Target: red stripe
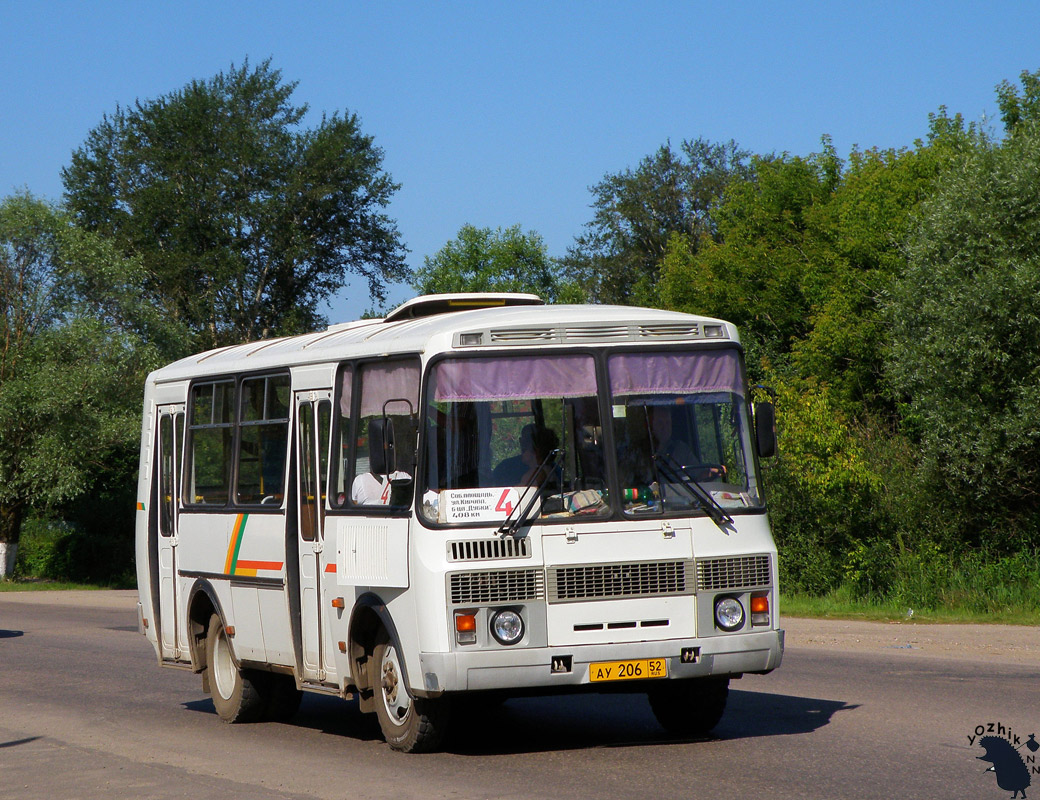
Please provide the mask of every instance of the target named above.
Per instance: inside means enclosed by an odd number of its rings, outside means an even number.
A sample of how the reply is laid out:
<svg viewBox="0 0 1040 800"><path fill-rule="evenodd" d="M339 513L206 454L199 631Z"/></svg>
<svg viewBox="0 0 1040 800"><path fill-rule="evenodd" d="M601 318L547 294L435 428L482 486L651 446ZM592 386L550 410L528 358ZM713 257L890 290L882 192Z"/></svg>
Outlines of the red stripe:
<svg viewBox="0 0 1040 800"><path fill-rule="evenodd" d="M337 568L335 563L330 563L326 565L324 572L328 573L335 573Z"/></svg>
<svg viewBox="0 0 1040 800"><path fill-rule="evenodd" d="M239 559L236 563L236 568L277 571L282 570L283 562L245 560Z"/></svg>

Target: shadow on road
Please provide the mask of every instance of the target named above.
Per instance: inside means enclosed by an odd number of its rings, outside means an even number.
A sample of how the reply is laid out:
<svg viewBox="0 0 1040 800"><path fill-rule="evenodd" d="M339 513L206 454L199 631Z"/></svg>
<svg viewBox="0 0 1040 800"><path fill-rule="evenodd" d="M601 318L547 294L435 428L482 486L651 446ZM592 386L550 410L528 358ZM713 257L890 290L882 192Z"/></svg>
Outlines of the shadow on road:
<svg viewBox="0 0 1040 800"><path fill-rule="evenodd" d="M513 699L495 709L472 709L456 721L455 736L445 749L463 755L501 754L602 747L619 747L686 743L697 739L676 739L657 724L644 695L590 695ZM725 740L810 733L828 724L836 712L858 707L839 701L731 690L727 711L710 738Z"/></svg>
<svg viewBox="0 0 1040 800"><path fill-rule="evenodd" d="M36 736L26 738L4 742L0 742L0 749L13 747L34 742L43 737Z"/></svg>
<svg viewBox="0 0 1040 800"><path fill-rule="evenodd" d="M299 710L288 724L295 726L308 728L332 735L340 736L365 741L382 739L375 714L361 714L356 700L346 701L338 698L305 692ZM181 704L186 709L216 716L216 712L211 699L202 699Z"/></svg>
<svg viewBox="0 0 1040 800"><path fill-rule="evenodd" d="M0 629L0 639L15 638L23 636L25 632L18 630L4 630Z"/></svg>
<svg viewBox="0 0 1040 800"><path fill-rule="evenodd" d="M516 698L503 702L482 702L475 697L455 709L451 738L442 749L460 755L481 756L592 748L679 744L697 740L675 738L658 725L643 694L586 694L543 697ZM731 690L727 712L713 733L712 740L735 740L759 737L808 734L828 724L837 712L855 709L859 706L837 701L777 694ZM381 738L375 714L361 714L356 703L308 693L290 724L367 742ZM210 699L183 704L188 709L211 714L215 713Z"/></svg>

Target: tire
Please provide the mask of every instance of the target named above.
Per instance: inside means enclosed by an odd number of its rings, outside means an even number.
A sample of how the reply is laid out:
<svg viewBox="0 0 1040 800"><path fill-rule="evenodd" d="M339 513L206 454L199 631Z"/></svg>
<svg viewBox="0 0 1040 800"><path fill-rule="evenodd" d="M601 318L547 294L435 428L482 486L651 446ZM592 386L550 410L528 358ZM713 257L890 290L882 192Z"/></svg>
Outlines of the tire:
<svg viewBox="0 0 1040 800"><path fill-rule="evenodd" d="M391 748L403 752L428 752L438 747L443 741L449 715L448 701L444 698L435 700L414 697L407 688L397 646L385 638L377 643L371 658L372 666L370 670L376 713L383 736Z"/></svg>
<svg viewBox="0 0 1040 800"><path fill-rule="evenodd" d="M266 694L262 691L263 675L256 681L250 673L241 671L234 662L231 646L220 617L214 613L210 620L207 633L206 650L208 682L215 709L222 720L229 723L253 722L259 720L268 706Z"/></svg>
<svg viewBox="0 0 1040 800"><path fill-rule="evenodd" d="M725 710L728 697L729 678L698 678L678 681L668 681L650 690L648 696L651 708L658 722L671 734L683 737L706 737L719 722Z"/></svg>

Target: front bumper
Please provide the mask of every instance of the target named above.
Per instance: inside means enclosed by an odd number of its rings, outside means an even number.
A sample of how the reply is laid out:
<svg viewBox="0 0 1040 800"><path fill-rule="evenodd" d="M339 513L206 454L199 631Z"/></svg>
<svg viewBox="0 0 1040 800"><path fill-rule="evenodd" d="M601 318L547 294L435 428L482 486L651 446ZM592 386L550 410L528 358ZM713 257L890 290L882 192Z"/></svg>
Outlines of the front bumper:
<svg viewBox="0 0 1040 800"><path fill-rule="evenodd" d="M677 679L767 672L781 665L784 648L784 631L780 629L738 635L616 644L534 648L462 651L447 653L420 653L421 681L411 680L416 693L431 695L443 692L545 688L551 690L590 683L588 665L594 662L654 658L667 658L669 662L669 679ZM552 666L554 659L558 661L570 656L569 672L553 672ZM697 659L693 662L682 662L680 651L696 647Z"/></svg>

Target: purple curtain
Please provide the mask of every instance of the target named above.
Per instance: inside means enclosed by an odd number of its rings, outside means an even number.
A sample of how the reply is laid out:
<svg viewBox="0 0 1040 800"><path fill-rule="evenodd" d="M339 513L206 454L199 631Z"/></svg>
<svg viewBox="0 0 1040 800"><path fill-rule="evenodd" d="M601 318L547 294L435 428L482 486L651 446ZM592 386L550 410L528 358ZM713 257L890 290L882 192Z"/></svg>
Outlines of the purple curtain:
<svg viewBox="0 0 1040 800"><path fill-rule="evenodd" d="M362 417L382 415L384 404L387 400L407 400L411 405L411 412L417 412L420 380L420 369L417 361L400 361L387 364L370 364L363 367L361 373L361 408L360 413ZM409 413L405 403L392 403L387 408L387 413L398 414Z"/></svg>
<svg viewBox="0 0 1040 800"><path fill-rule="evenodd" d="M340 398L340 413L342 417L349 418L351 411L353 370L350 366L342 371L342 390Z"/></svg>
<svg viewBox="0 0 1040 800"><path fill-rule="evenodd" d="M553 398L593 396L597 393L593 358L586 356L548 356L540 358L479 358L446 360L437 365L434 376L434 400L439 401L486 401L542 397Z"/></svg>
<svg viewBox="0 0 1040 800"><path fill-rule="evenodd" d="M621 354L611 357L608 363L612 395L659 394L688 394L706 392L730 392L743 396L745 392L741 375L738 354L733 350L700 352L637 354Z"/></svg>

